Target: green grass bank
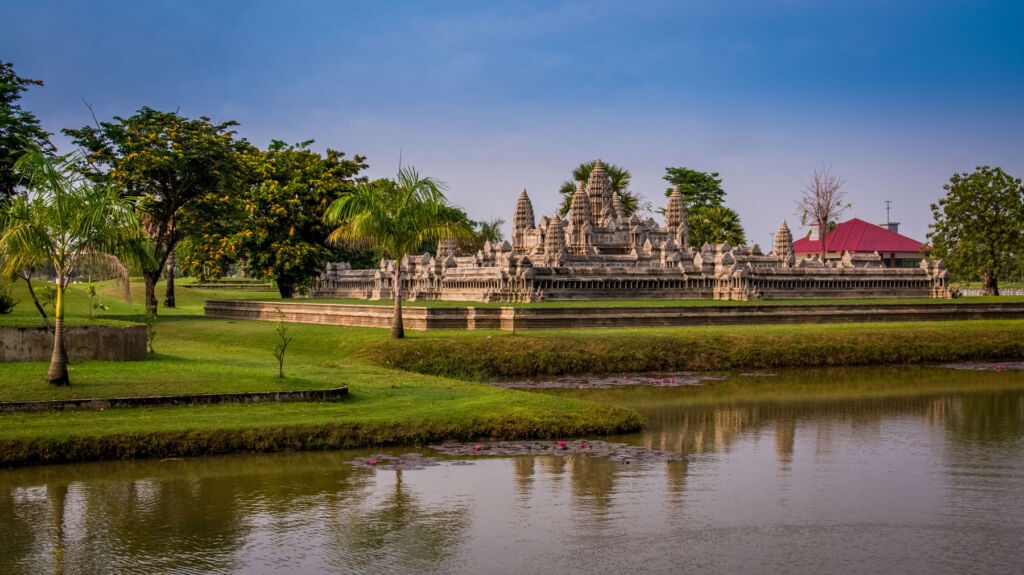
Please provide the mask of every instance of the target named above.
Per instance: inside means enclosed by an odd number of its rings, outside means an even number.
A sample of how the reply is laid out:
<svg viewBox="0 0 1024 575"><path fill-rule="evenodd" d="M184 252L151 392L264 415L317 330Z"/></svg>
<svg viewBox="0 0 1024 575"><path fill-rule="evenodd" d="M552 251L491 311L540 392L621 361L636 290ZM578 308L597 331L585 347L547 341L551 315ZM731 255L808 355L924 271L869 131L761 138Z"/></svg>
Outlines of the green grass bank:
<svg viewBox="0 0 1024 575"><path fill-rule="evenodd" d="M70 366L72 386L58 389L45 385L46 363L6 363L0 371L0 401L306 389L349 386L349 398L340 402L116 409L99 412L0 414L0 466L143 457L175 457L236 452L413 445L449 439L466 440L479 437L548 438L627 432L639 428L642 419L631 410L585 400L586 394L541 394L495 388L478 381L589 372L683 369L716 369L873 364L1018 357L1024 352L1024 321L980 321L919 324L844 324L533 332L465 331L410 332L404 341L390 341L386 330L292 323L283 379L279 378L272 349L277 337L271 322L203 318L203 304L210 298L274 300L274 293L238 290L187 290L188 279L178 281L176 309L161 308L156 324L155 353L146 362L81 362ZM142 321L142 286L134 283L132 302L120 302L112 285L100 286L108 311L100 312L97 322L116 324ZM41 322L22 284L17 284L15 313L0 317L2 325L37 325ZM73 286L66 306L70 323L89 324L87 291Z"/></svg>
<svg viewBox="0 0 1024 575"><path fill-rule="evenodd" d="M1011 320L957 322L727 326L614 330L567 330L524 334L494 333L480 338L475 332L427 336L416 334L404 341L376 340L361 351L369 362L395 369L474 381L499 380L584 373L612 373L622 371L676 370L714 370L810 367L1001 359L1024 356L1024 322Z"/></svg>
<svg viewBox="0 0 1024 575"><path fill-rule="evenodd" d="M22 413L0 415L0 466L143 457L173 457L234 452L365 447L481 437L546 438L623 432L638 429L642 421L634 411L592 402L506 390L490 386L382 368L366 361L355 351L387 336L387 331L334 326L290 325L293 340L286 355L285 378L279 378L272 350L277 337L272 322L211 320L202 316L202 306L209 297L267 299L267 293L226 290L188 291L179 287L176 309L161 309L156 324L155 354L143 362L81 362L70 365L71 387L54 388L45 384L46 362L4 363L0 372L0 401L308 389L349 386L349 398L339 402L113 409L102 412ZM101 322L137 322L142 320L142 288L135 284L132 303L115 299L111 285L102 288L109 310L100 314ZM41 320L22 286L14 314L2 317L7 325L39 325ZM72 289L66 311L75 323L88 323L88 300L84 289Z"/></svg>

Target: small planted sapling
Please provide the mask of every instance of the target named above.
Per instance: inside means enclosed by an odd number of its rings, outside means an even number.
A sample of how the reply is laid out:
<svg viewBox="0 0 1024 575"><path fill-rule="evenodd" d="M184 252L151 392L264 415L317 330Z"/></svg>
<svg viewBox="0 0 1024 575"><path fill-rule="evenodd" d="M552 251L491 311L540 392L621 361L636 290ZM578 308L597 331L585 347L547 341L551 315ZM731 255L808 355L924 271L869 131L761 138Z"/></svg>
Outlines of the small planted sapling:
<svg viewBox="0 0 1024 575"><path fill-rule="evenodd" d="M95 321L98 311L105 311L109 310L109 307L102 303L102 296L97 293L95 284L87 284L87 290L89 298L89 317L90 321Z"/></svg>
<svg viewBox="0 0 1024 575"><path fill-rule="evenodd" d="M56 306L58 291L56 285L47 285L39 290L39 299L42 305L49 308L52 314L56 314ZM65 289L65 294L70 293L71 289Z"/></svg>
<svg viewBox="0 0 1024 575"><path fill-rule="evenodd" d="M289 327L285 322L286 314L279 308L275 308L279 316L279 320L275 325L275 330L280 339L274 346L274 355L279 363L279 378L284 378L283 367L286 349L292 339L288 334Z"/></svg>

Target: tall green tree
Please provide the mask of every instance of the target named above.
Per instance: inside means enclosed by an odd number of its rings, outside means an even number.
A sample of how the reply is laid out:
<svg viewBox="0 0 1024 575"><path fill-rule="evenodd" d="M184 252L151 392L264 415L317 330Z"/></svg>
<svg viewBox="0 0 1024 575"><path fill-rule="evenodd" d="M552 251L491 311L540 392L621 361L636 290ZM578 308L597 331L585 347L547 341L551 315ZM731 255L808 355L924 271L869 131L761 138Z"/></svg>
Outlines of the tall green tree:
<svg viewBox="0 0 1024 575"><path fill-rule="evenodd" d="M324 156L309 149L312 140L293 145L275 139L265 152L253 149L245 157L248 181L244 192L235 196L204 197L204 204L237 199L239 206L225 211L237 215L212 222L200 211L191 210L186 221L195 232L188 237L190 249L182 257L189 268L222 271L227 261L239 257L248 274L275 280L282 298L292 298L297 287L309 286L333 255L326 243L329 231L323 220L328 205L366 180L357 176L367 165L363 156L345 159L343 153L329 148Z"/></svg>
<svg viewBox="0 0 1024 575"><path fill-rule="evenodd" d="M34 149L17 161L14 167L27 176L23 184L30 190L28 197L16 198L8 204L4 220L5 228L0 236L0 251L4 256L4 273L13 274L25 268L45 264L53 268L56 278L56 297L54 319L54 344L47 380L52 385L69 385L64 328L64 298L68 282L77 265L92 253L139 257L141 230L130 204L119 191L108 185L98 185L83 179L78 172L80 158L70 155L52 158Z"/></svg>
<svg viewBox="0 0 1024 575"><path fill-rule="evenodd" d="M719 206L724 202L725 192L721 185L722 181L717 172L707 173L683 167L667 167L664 179L674 186L667 189L665 193L666 197L672 194L675 186L679 187L688 207L709 206Z"/></svg>
<svg viewBox="0 0 1024 575"><path fill-rule="evenodd" d="M737 213L724 205L725 192L719 173L715 172L708 173L683 167L668 167L663 179L674 185L665 191L666 198L674 192L674 186L678 186L687 206L687 222L690 245L700 248L704 243L717 244L727 241L734 246L745 242L745 233Z"/></svg>
<svg viewBox="0 0 1024 575"><path fill-rule="evenodd" d="M232 121L216 124L208 117L193 119L144 107L129 118L116 117L97 126L63 130L80 146L88 152L89 167L86 174L96 181L109 181L113 186L139 198L137 205L138 216L148 237L149 258L143 263L142 272L145 282L147 311L155 314L157 307L155 289L169 257L188 230L182 228L182 215L197 205L209 193L236 194L240 184L239 153L251 147L243 140L236 140L232 128L238 124ZM218 213L205 213L204 217L217 218ZM174 305L171 297L165 303Z"/></svg>
<svg viewBox="0 0 1024 575"><path fill-rule="evenodd" d="M626 215L631 215L639 209L639 199L637 195L628 190L631 179L631 173L626 169L615 164L601 162L610 179L612 190L618 193ZM573 195L576 189L576 182L587 183L597 161L583 162L573 170L571 179L563 181L559 189L559 193L562 197L559 213L564 218L568 213Z"/></svg>
<svg viewBox="0 0 1024 575"><path fill-rule="evenodd" d="M980 166L972 173L955 173L944 187L947 196L931 206L934 218L928 238L932 243L932 256L944 259L947 267L953 273L968 277L976 274L981 277L986 295L998 295L998 278L1017 264L1024 253L1024 189L1020 178L1014 178L998 167Z"/></svg>
<svg viewBox="0 0 1024 575"><path fill-rule="evenodd" d="M23 93L33 86L42 86L44 82L18 76L15 72L12 63L0 61L0 204L4 203L15 194L15 188L22 176L15 171L15 164L19 157L28 149L39 149L47 153L52 153L54 149L49 139L50 134L42 129L39 121L33 113L23 110L19 102Z"/></svg>
<svg viewBox="0 0 1024 575"><path fill-rule="evenodd" d="M334 201L328 208L324 218L325 224L338 226L330 235L329 241L375 247L394 260L393 277L394 312L391 334L393 338L404 338L401 302L402 296L401 281L402 261L405 256L416 253L425 241L436 241L443 238L463 238L472 236L472 231L465 221L454 220L443 192L444 184L432 178L420 176L413 167L405 167L400 169L394 180L383 179L360 185L352 192Z"/></svg>
<svg viewBox="0 0 1024 575"><path fill-rule="evenodd" d="M726 242L733 246L742 244L746 242L745 234L738 215L735 211L725 206L706 205L696 207L690 211L688 219L690 244L699 248L706 243L714 245Z"/></svg>

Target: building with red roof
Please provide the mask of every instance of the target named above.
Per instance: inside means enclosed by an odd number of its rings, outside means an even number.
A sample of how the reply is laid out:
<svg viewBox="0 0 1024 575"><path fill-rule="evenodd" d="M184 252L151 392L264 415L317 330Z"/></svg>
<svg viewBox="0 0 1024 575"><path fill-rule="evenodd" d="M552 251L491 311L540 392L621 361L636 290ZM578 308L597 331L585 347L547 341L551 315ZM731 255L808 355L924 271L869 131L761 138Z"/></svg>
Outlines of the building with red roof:
<svg viewBox="0 0 1024 575"><path fill-rule="evenodd" d="M928 255L930 247L920 242L897 233L898 223L892 223L879 226L855 218L839 224L825 236L826 260L841 258L844 252L859 253L877 253L887 267L918 267L922 259ZM811 236L793 242L794 255L798 258L806 258L820 254L821 244L818 238L816 226L812 226Z"/></svg>

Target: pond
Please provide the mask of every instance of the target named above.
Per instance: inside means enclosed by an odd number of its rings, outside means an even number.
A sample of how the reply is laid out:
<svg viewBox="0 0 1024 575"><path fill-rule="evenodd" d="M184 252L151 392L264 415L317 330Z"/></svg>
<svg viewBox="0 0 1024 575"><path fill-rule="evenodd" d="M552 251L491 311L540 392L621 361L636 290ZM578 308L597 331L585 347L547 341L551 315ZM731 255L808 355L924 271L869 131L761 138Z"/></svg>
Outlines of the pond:
<svg viewBox="0 0 1024 575"><path fill-rule="evenodd" d="M634 407L647 417L644 432L611 438L569 438L527 446L524 451L548 450L543 455L487 455L449 456L428 448L260 455L49 466L0 471L0 573L199 573L218 572L483 573L760 572L797 573L1020 572L1024 555L1024 370L975 370L921 367L789 371L772 374L721 374L698 385L585 388L555 385L535 392L577 396ZM664 452L671 456L631 459L602 452L598 440ZM392 465L422 459L427 465ZM480 453L496 446L482 441Z"/></svg>

